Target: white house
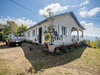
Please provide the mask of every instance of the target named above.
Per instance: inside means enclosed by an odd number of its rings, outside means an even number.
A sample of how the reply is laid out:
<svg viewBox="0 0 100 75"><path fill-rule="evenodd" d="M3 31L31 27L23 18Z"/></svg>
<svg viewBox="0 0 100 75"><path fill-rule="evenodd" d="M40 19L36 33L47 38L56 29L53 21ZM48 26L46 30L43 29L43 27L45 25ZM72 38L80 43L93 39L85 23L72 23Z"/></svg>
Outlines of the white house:
<svg viewBox="0 0 100 75"><path fill-rule="evenodd" d="M55 28L56 31L57 29L58 34L59 35L54 38L54 42L52 42L56 45L65 44L71 44L72 42L72 36L71 35L73 34L70 34L74 31L77 31L77 36L79 39L79 31L81 31L82 32L82 36L83 36L83 30L85 30L85 28L81 26L81 25L77 19L73 12L69 12L65 13L54 16L54 19L53 24ZM42 37L44 33L44 32L49 25L51 25L51 22L46 19L42 21L27 29L24 33L24 37L26 40L30 40L34 41L38 43L44 44L44 42L42 38Z"/></svg>

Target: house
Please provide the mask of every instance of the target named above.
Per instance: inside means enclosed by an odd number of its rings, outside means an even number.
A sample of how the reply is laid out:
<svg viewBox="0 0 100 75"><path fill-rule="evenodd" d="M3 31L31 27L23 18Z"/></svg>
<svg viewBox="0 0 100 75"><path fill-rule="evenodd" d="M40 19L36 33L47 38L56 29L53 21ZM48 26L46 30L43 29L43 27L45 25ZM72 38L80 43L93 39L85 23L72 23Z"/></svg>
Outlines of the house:
<svg viewBox="0 0 100 75"><path fill-rule="evenodd" d="M85 30L85 28L81 26L81 25L77 19L73 12L69 12L61 14L54 16L53 26L54 24L55 30L59 33L57 34L59 35L54 37L54 42L52 42L56 45L65 44L72 44L73 43L72 40L72 36L71 35L73 34L70 34L74 31L77 31L77 36L79 39L79 31L81 31L82 32L82 36L83 36L83 30ZM41 44L44 44L44 42L42 38L42 37L44 33L44 32L51 23L51 22L46 19L42 21L27 29L24 33L24 38L27 40L31 40Z"/></svg>

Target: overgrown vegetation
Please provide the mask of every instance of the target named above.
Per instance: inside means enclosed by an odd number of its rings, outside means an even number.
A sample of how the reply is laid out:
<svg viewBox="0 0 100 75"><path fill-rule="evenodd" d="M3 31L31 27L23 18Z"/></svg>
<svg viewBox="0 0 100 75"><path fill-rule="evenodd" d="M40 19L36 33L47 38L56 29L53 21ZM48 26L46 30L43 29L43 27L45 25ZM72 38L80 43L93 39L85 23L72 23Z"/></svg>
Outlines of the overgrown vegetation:
<svg viewBox="0 0 100 75"><path fill-rule="evenodd" d="M31 44L34 42L31 40L24 40L23 42Z"/></svg>
<svg viewBox="0 0 100 75"><path fill-rule="evenodd" d="M22 35L22 34L27 28L28 27L22 24L23 25L19 26L13 21L7 21L7 24L6 25L2 24L0 24L0 41L5 41L5 40L8 35L8 34L12 33L16 33Z"/></svg>
<svg viewBox="0 0 100 75"><path fill-rule="evenodd" d="M98 37L95 41L85 40L84 40L80 42L83 43L87 44L88 47L96 48L100 48L100 39Z"/></svg>
<svg viewBox="0 0 100 75"><path fill-rule="evenodd" d="M31 41L33 40L26 40L26 38L23 42L31 44L39 45L37 44L39 43L35 42Z"/></svg>

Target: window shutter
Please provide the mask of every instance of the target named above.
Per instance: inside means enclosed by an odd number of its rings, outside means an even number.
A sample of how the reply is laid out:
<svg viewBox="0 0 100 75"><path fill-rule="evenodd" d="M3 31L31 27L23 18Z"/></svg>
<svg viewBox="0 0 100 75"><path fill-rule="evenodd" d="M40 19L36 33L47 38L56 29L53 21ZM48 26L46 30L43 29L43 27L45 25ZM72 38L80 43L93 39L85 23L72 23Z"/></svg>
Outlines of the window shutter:
<svg viewBox="0 0 100 75"><path fill-rule="evenodd" d="M42 34L44 34L45 28L45 26L43 26L42 29Z"/></svg>
<svg viewBox="0 0 100 75"><path fill-rule="evenodd" d="M59 35L62 35L62 26L59 26Z"/></svg>
<svg viewBox="0 0 100 75"><path fill-rule="evenodd" d="M68 37L68 27L66 27L66 34Z"/></svg>
<svg viewBox="0 0 100 75"><path fill-rule="evenodd" d="M35 36L37 36L37 28L35 31Z"/></svg>

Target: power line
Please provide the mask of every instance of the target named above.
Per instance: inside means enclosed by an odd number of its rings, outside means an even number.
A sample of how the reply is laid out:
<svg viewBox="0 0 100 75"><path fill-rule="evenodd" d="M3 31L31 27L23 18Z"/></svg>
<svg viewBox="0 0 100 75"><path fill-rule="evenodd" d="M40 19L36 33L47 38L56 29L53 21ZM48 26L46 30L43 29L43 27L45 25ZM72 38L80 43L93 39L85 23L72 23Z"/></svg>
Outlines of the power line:
<svg viewBox="0 0 100 75"><path fill-rule="evenodd" d="M38 13L34 11L18 3L12 0L9 0L12 2L20 6L21 7L22 7L27 10L28 10L33 13L36 14Z"/></svg>

